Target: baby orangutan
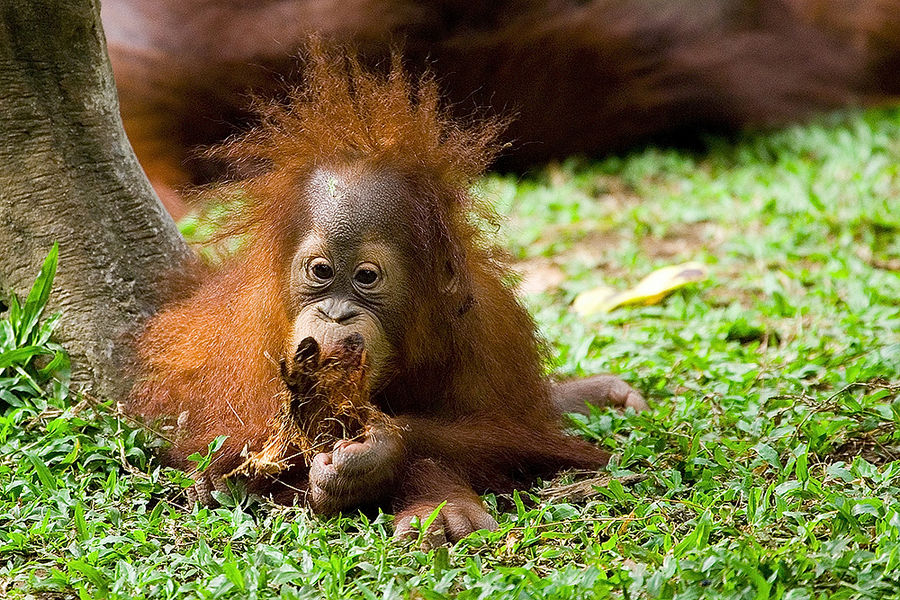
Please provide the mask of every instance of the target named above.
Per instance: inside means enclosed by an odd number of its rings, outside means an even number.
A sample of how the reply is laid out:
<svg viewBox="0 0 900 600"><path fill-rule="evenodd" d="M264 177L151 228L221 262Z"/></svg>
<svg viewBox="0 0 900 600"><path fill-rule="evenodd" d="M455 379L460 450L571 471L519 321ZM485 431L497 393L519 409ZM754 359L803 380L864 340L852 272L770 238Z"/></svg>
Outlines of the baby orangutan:
<svg viewBox="0 0 900 600"><path fill-rule="evenodd" d="M564 433L560 412L586 409L585 401L641 409L647 405L627 384L609 375L555 385L543 373L543 357L532 320L503 280L507 274L500 252L484 239L479 226L493 217L469 192L470 185L494 157L499 123L485 120L466 126L439 110L436 85L428 78L412 85L395 63L387 77L366 72L353 60L312 47L306 85L293 92L289 101L262 109L262 126L225 146L218 155L252 167L253 176L230 185L249 200L231 230L246 240L241 251L152 319L139 343L142 360L140 377L128 403L130 412L145 419L174 422L174 441L162 456L167 464L190 470L189 455L204 449L218 435L229 436L195 487L202 502L229 476L246 478L249 489L289 502L299 493L320 514L377 505L395 510L397 535L407 535L414 517L424 518L446 501L434 526L437 533L455 541L474 530L496 526L477 494L486 490L505 491L567 467L597 469L609 460L606 451Z"/></svg>

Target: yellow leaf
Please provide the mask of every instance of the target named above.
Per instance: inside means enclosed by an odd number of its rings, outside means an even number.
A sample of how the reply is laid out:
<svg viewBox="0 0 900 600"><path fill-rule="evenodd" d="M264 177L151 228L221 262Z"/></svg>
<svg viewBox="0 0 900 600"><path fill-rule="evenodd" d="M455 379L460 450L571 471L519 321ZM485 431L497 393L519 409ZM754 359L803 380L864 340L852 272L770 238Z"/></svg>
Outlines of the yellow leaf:
<svg viewBox="0 0 900 600"><path fill-rule="evenodd" d="M679 265L668 266L652 272L639 282L635 287L619 293L611 292L610 288L603 286L586 291L578 295L573 304L574 310L582 315L588 315L609 312L618 307L626 305L652 305L658 303L673 291L706 278L708 274L708 268L700 262L690 262Z"/></svg>

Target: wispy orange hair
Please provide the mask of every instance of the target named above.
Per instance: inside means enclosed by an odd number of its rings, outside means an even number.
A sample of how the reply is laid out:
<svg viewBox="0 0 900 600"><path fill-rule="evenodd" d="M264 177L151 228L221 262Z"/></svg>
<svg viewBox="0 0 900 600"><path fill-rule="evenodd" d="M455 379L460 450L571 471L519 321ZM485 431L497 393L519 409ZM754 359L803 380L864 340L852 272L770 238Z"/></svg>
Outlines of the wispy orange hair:
<svg viewBox="0 0 900 600"><path fill-rule="evenodd" d="M251 130L207 151L209 157L229 164L237 175L232 181L206 190L201 194L207 198L240 197L249 201L236 203L237 212L222 227L218 238L257 232L269 237L281 230L286 237L297 233L283 217L291 211L302 226L304 202L295 202L298 188L315 168L341 166L363 159L374 171L383 167L409 175L431 191L421 202L438 201L442 206L426 207L424 212L441 224L439 236L474 242L480 233L469 215L473 213L479 217L475 222L496 223L492 209L467 190L504 148L497 140L510 119L475 115L460 120L441 104L439 84L429 72L415 78L405 71L399 51L392 52L389 68L367 69L352 49L328 44L313 36L301 55L303 83L290 89L284 98L275 101L258 99L252 104L260 122Z"/></svg>
<svg viewBox="0 0 900 600"><path fill-rule="evenodd" d="M467 186L492 163L501 148L496 139L506 125L505 119L476 117L461 121L450 116L441 103L439 86L432 74L426 73L416 79L405 73L399 51L393 52L387 73L363 68L355 51L329 46L317 38L311 38L303 54L303 84L292 88L282 101L255 101L255 108L261 123L250 131L213 150L211 155L237 165L264 162L274 170L304 171L311 167L363 157L375 164L385 161L394 166L404 164L419 171L425 171L454 186Z"/></svg>

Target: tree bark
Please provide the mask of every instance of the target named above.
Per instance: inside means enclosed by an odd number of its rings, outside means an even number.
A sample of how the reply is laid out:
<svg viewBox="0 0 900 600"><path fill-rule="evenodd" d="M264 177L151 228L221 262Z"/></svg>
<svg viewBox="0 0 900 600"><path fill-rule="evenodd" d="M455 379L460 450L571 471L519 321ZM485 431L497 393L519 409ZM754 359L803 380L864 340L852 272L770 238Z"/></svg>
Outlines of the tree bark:
<svg viewBox="0 0 900 600"><path fill-rule="evenodd" d="M62 312L56 338L67 348L73 363L72 381L83 390L100 397L122 398L130 388L134 352L130 342L144 320L160 307L162 285L168 273L190 259L191 253L144 176L123 131L113 79L100 20L98 0L3 0L0 4L0 293L26 294L52 244L59 241L59 264L49 309Z"/></svg>

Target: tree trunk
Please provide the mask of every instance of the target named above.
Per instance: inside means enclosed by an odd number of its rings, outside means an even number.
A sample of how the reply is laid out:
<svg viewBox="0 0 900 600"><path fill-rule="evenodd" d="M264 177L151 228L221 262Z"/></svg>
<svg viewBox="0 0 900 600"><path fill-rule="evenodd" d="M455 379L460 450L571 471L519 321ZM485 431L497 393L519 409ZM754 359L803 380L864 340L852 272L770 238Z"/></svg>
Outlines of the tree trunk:
<svg viewBox="0 0 900 600"><path fill-rule="evenodd" d="M100 21L98 0L3 0L0 4L0 293L26 294L53 242L60 242L59 266L49 309L63 312L56 337L69 351L73 365L73 382L85 391L101 397L122 398L130 388L134 353L130 342L145 318L157 311L161 300L160 285L169 271L182 265L192 255L140 169L122 128L116 94Z"/></svg>

